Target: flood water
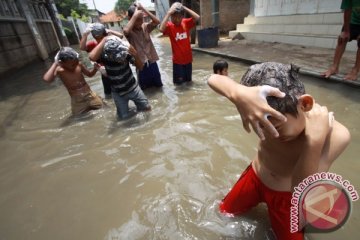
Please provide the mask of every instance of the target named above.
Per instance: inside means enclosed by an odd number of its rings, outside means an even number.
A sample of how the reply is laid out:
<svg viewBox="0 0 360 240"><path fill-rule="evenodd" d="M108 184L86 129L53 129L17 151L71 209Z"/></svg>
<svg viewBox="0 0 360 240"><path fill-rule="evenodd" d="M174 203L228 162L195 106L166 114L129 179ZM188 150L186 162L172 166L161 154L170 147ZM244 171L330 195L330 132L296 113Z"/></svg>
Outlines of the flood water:
<svg viewBox="0 0 360 240"><path fill-rule="evenodd" d="M114 103L110 100L107 107L78 119L70 118L70 99L65 89L59 81L47 86L41 79L47 65L37 61L0 81L0 232L0 239L32 239L36 240L61 239L104 239L108 240L133 239L269 239L269 223L265 206L260 206L244 216L231 219L220 215L217 208L219 202L233 185L256 152L257 136L244 132L238 113L232 104L224 98L216 94L207 86L206 81L212 70L212 64L217 58L194 52L193 85L175 87L172 83L171 50L167 39L154 39L160 58L159 62L164 84L163 91L146 91L153 109L151 113L139 114L134 118L123 122L117 121ZM348 127L352 135L352 143L330 169L346 178L360 191L359 157L360 141L359 121L360 117L360 98L359 89L302 76L308 92L319 102L335 112L335 118ZM360 222L360 201L353 203L352 214L345 226L333 233L309 235L310 239L357 239ZM230 61L230 76L238 80L246 70L247 65ZM103 97L101 80L98 74L94 77L87 79L93 90Z"/></svg>

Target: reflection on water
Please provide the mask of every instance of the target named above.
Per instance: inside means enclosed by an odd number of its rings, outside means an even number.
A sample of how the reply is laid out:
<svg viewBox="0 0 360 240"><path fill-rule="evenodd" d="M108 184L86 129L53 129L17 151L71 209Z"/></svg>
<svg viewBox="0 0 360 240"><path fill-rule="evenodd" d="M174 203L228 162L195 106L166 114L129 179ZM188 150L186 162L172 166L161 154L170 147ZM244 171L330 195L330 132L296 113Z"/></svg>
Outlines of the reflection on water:
<svg viewBox="0 0 360 240"><path fill-rule="evenodd" d="M0 239L143 239L272 239L265 206L261 206L242 217L228 218L218 213L217 204L235 182L256 151L257 139L253 134L247 134L243 129L237 112L228 101L212 92L206 84L206 80L212 70L213 57L195 53L193 69L193 84L177 87L173 86L170 48L167 39L155 39L156 47L161 59L160 64L164 85L163 90L150 90L146 92L153 109L150 113L142 113L126 121L117 121L114 102L107 100L107 107L78 118L70 117L70 99L64 87L58 82L48 86L40 80L47 66L41 63L35 63L2 80L0 84L0 146L1 150L0 165ZM318 102L326 105L335 112L335 117L349 128L352 134L352 144L334 165L332 171L342 175L360 190L360 178L358 172L357 150L360 146L359 122L360 114L358 89L311 79L304 78L308 92L316 97ZM337 239L342 238L355 239L359 225L359 204L355 202L352 215L345 227L334 233L311 236L316 239ZM231 78L240 79L248 66L229 61ZM94 91L102 95L103 91L100 76L96 76L87 80Z"/></svg>

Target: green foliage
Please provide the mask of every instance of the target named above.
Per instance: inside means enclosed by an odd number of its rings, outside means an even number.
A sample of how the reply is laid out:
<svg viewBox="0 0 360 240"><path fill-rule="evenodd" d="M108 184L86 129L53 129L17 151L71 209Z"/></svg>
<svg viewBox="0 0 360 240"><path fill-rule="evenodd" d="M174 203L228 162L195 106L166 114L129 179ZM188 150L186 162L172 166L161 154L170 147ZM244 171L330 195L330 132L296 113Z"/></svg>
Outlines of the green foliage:
<svg viewBox="0 0 360 240"><path fill-rule="evenodd" d="M73 17L75 19L80 19L81 17L76 11L72 9L71 12L71 17Z"/></svg>
<svg viewBox="0 0 360 240"><path fill-rule="evenodd" d="M117 2L116 2L114 10L119 14L122 13L127 12L127 11L130 6L134 1L132 0L117 0Z"/></svg>
<svg viewBox="0 0 360 240"><path fill-rule="evenodd" d="M61 14L59 14L59 18L62 20L66 20L66 18Z"/></svg>
<svg viewBox="0 0 360 240"><path fill-rule="evenodd" d="M72 11L75 11L79 16L87 16L89 15L89 11L86 4L83 4L78 1L80 0L54 0L54 1L59 12L60 13L65 17L72 16Z"/></svg>

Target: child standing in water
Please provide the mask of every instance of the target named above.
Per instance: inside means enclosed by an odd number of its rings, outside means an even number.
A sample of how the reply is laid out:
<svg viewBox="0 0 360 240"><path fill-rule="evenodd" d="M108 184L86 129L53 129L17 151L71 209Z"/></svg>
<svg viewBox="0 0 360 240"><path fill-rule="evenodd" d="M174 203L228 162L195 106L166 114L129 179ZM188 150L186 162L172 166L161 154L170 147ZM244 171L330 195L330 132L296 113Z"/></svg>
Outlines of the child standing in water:
<svg viewBox="0 0 360 240"><path fill-rule="evenodd" d="M171 7L164 18L160 26L160 31L165 35L169 36L171 43L172 50L173 56L173 80L174 84L181 84L185 82L192 82L192 51L190 41L190 29L195 27L196 23L201 17L196 13L190 9L178 2L175 2ZM184 12L188 13L192 18L184 18ZM171 17L171 22L167 20Z"/></svg>
<svg viewBox="0 0 360 240"><path fill-rule="evenodd" d="M298 78L298 68L292 65L286 65L278 63L264 63L251 66L241 80L242 84L250 87L268 85L275 87L287 95L282 98L267 97L270 106L287 116L287 122L280 121L270 116L265 114L266 121L270 121L278 132L279 136L275 137L264 130L264 137L259 144L257 153L252 162L242 174L240 178L220 204L220 212L239 215L244 213L263 201L267 204L272 228L278 240L292 240L303 239L303 232L290 233L290 214L291 200L293 188L299 184L302 180L314 173L328 171L331 165L335 160L346 148L350 140L350 134L346 127L333 119L333 115L326 108L316 104L312 96L305 94L304 86ZM233 83L228 77L215 74L209 78L208 83L215 91L232 99L236 99L236 92L233 87L228 87Z"/></svg>
<svg viewBox="0 0 360 240"><path fill-rule="evenodd" d="M111 35L118 36L116 37L122 38L123 36L121 33L110 29L106 29L104 25L100 23L93 23L95 24L90 24L84 33L80 41L80 49L84 51L91 52L101 41L104 37ZM100 61L96 62L101 65L100 69L101 77L103 85L105 98L107 99L111 98L111 88L110 81L107 76L106 72ZM95 40L92 40L87 42L88 37L90 33Z"/></svg>
<svg viewBox="0 0 360 240"><path fill-rule="evenodd" d="M145 95L139 86L133 74L129 64L131 63L141 70L143 65L135 49L131 45L129 46L125 45L121 39L115 36L107 36L101 40L101 42L92 50L88 57L93 61L100 60L104 65L111 84L112 95L117 109L117 114L120 119L125 119L134 115L129 109L129 100L133 101L138 111L150 111L151 107Z"/></svg>
<svg viewBox="0 0 360 240"><path fill-rule="evenodd" d="M139 84L142 90L151 87L161 87L163 86L159 69L156 61L159 60L157 53L151 38L150 34L156 27L161 21L139 3L130 6L128 10L128 16L129 20L128 24L124 28L124 33L130 44L134 46L142 62L143 66L142 70L137 69L138 74L138 78ZM151 21L146 23L143 22L144 14L146 14L150 17Z"/></svg>
<svg viewBox="0 0 360 240"><path fill-rule="evenodd" d="M218 59L220 60L216 60L213 65L213 73L216 74L227 76L228 76L228 65L227 61L226 61L222 59Z"/></svg>
<svg viewBox="0 0 360 240"><path fill-rule="evenodd" d="M55 61L52 65L44 75L43 80L49 83L54 81L55 77L59 76L68 91L71 98L71 102L72 112L75 115L81 114L89 111L101 108L103 105L101 98L96 95L90 88L84 78L84 75L90 77L94 76L99 66L95 64L93 70L89 71L83 64L79 63L79 54L73 49L69 47L65 47L60 49L55 58Z"/></svg>

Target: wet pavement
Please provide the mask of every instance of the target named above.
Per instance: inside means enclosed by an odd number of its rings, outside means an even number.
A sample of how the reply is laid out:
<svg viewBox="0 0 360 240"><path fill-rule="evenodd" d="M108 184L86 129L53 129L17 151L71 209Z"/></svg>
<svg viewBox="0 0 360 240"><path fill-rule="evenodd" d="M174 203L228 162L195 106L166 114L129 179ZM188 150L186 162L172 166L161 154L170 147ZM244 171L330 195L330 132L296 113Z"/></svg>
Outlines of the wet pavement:
<svg viewBox="0 0 360 240"><path fill-rule="evenodd" d="M248 40L232 40L226 37L220 39L216 48L199 48L197 44L192 46L194 51L202 52L214 55L244 62L248 64L252 64L262 62L272 61L284 63L293 63L299 66L302 74L308 75L323 79L326 81L331 81L342 82L349 85L360 87L360 81L350 81L342 79L351 70L355 62L356 52L345 51L340 64L339 74L331 76L328 80L320 75L329 68L332 62L335 49L308 47L297 45L278 43L273 43Z"/></svg>

